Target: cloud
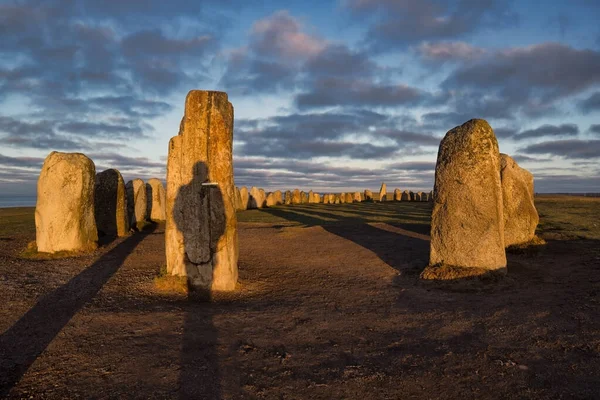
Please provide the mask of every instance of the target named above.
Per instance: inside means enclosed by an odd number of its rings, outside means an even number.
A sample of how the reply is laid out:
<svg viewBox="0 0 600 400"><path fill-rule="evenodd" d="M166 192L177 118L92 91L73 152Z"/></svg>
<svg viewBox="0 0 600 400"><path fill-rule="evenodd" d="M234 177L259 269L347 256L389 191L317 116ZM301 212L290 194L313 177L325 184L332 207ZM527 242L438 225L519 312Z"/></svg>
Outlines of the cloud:
<svg viewBox="0 0 600 400"><path fill-rule="evenodd" d="M44 159L36 157L13 157L0 154L0 165L7 167L13 167L36 168L41 168L43 163Z"/></svg>
<svg viewBox="0 0 600 400"><path fill-rule="evenodd" d="M401 162L388 165L388 169L398 170L415 171L427 171L431 172L435 171L436 162L419 161L410 161L408 162Z"/></svg>
<svg viewBox="0 0 600 400"><path fill-rule="evenodd" d="M537 154L552 155L572 159L583 159L600 158L600 140L587 140L569 139L567 140L560 140L548 141L530 145L520 149L519 151L529 154Z"/></svg>
<svg viewBox="0 0 600 400"><path fill-rule="evenodd" d="M589 113L600 111L600 90L592 94L587 98L579 103L578 106L581 111L586 114Z"/></svg>
<svg viewBox="0 0 600 400"><path fill-rule="evenodd" d="M429 0L416 1L406 0L347 0L342 4L358 19L372 21L366 36L366 43L372 48L379 50L387 50L426 40L451 39L463 36L481 29L512 25L517 19L514 13L511 13L506 2L492 1L463 0L458 2Z"/></svg>
<svg viewBox="0 0 600 400"><path fill-rule="evenodd" d="M535 138L551 136L575 136L579 133L579 129L577 125L573 124L563 124L558 126L549 124L546 124L534 129L526 130L514 135L512 139L519 140Z"/></svg>
<svg viewBox="0 0 600 400"><path fill-rule="evenodd" d="M594 124L589 127L589 131L594 134L599 135L600 135L600 124Z"/></svg>
<svg viewBox="0 0 600 400"><path fill-rule="evenodd" d="M425 42L421 44L416 48L416 52L426 61L431 62L445 62L456 61L463 62L476 60L487 54L487 50L479 47L475 47L465 42L455 41L448 42L437 42L433 43L429 42Z"/></svg>

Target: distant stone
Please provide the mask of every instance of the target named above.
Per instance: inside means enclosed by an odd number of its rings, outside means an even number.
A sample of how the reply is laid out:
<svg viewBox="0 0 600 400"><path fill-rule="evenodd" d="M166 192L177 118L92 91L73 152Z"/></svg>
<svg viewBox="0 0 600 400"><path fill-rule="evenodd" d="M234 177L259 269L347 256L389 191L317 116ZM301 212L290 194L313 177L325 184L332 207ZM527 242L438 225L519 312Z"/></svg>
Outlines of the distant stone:
<svg viewBox="0 0 600 400"><path fill-rule="evenodd" d="M373 195L371 191L369 190L365 190L364 193L364 201L373 201Z"/></svg>
<svg viewBox="0 0 600 400"><path fill-rule="evenodd" d="M501 154L501 178L503 197L504 227L504 239L506 247L517 244L522 244L530 241L534 238L536 228L539 222L539 216L534 203L534 177L530 172L520 166L509 156L505 154Z"/></svg>
<svg viewBox="0 0 600 400"><path fill-rule="evenodd" d="M414 202L415 201L420 202L421 200L421 196L422 192L415 192L417 193L413 193Z"/></svg>
<svg viewBox="0 0 600 400"><path fill-rule="evenodd" d="M334 197L334 204L338 204L342 203L341 196L339 194L335 194Z"/></svg>
<svg viewBox="0 0 600 400"><path fill-rule="evenodd" d="M353 197L353 201L356 202L360 203L362 201L361 197L361 193L359 192L354 192Z"/></svg>
<svg viewBox="0 0 600 400"><path fill-rule="evenodd" d="M97 245L98 235L94 212L95 165L89 158L80 153L71 153L51 152L44 161L37 185L37 200L35 214L36 236L36 243L38 252L53 253L61 251L89 251L95 249Z"/></svg>
<svg viewBox="0 0 600 400"><path fill-rule="evenodd" d="M282 193L280 190L278 190L274 192L273 193L275 204L276 205L281 205L284 203Z"/></svg>
<svg viewBox="0 0 600 400"><path fill-rule="evenodd" d="M386 201L387 199L387 191L386 184L384 183L382 183L379 194L379 201L382 202Z"/></svg>
<svg viewBox="0 0 600 400"><path fill-rule="evenodd" d="M314 193L311 189L308 193L308 199L307 203L312 204L314 201Z"/></svg>
<svg viewBox="0 0 600 400"><path fill-rule="evenodd" d="M95 179L94 202L95 216L96 224L99 236L126 236L129 232L129 221L127 211L127 201L125 185L124 181L119 171L115 169L109 169L97 174Z"/></svg>
<svg viewBox="0 0 600 400"><path fill-rule="evenodd" d="M130 226L137 229L144 224L147 218L147 202L146 187L142 179L134 179L127 182L126 187L128 211L128 215L130 222Z"/></svg>
<svg viewBox="0 0 600 400"><path fill-rule="evenodd" d="M406 190L402 192L401 201L410 201L411 199L410 192L407 190Z"/></svg>
<svg viewBox="0 0 600 400"><path fill-rule="evenodd" d="M248 208L251 209L256 209L263 208L265 204L266 199L265 198L264 189L261 193L261 189L254 187L252 187L249 193L249 197Z"/></svg>
<svg viewBox="0 0 600 400"><path fill-rule="evenodd" d="M290 192L289 190L285 192L284 204L287 205L288 205L292 204L293 200L293 197L292 192Z"/></svg>
<svg viewBox="0 0 600 400"><path fill-rule="evenodd" d="M301 191L300 194L301 204L308 204L308 202L309 198L307 193L303 191Z"/></svg>
<svg viewBox="0 0 600 400"><path fill-rule="evenodd" d="M250 198L249 195L248 189L244 186L245 187L240 188L239 192L240 194L240 201L239 210L247 210L248 208Z"/></svg>
<svg viewBox="0 0 600 400"><path fill-rule="evenodd" d="M394 190L393 199L395 201L401 201L402 199L402 193L399 188Z"/></svg>
<svg viewBox="0 0 600 400"><path fill-rule="evenodd" d="M344 202L349 203L353 203L354 199L354 197L352 193L346 193L345 195L346 197L346 201Z"/></svg>
<svg viewBox="0 0 600 400"><path fill-rule="evenodd" d="M409 196L411 201L417 201L416 197L416 193L411 191L409 191Z"/></svg>
<svg viewBox="0 0 600 400"><path fill-rule="evenodd" d="M314 193L313 196L313 203L317 204L321 203L322 199L321 201L321 195L318 193Z"/></svg>
<svg viewBox="0 0 600 400"><path fill-rule="evenodd" d="M431 202L435 201L434 200L434 192L432 191L431 190L428 197L428 201Z"/></svg>
<svg viewBox="0 0 600 400"><path fill-rule="evenodd" d="M238 211L242 210L241 205L242 202L239 188L237 187L235 187L234 191L234 195L235 207L236 211Z"/></svg>
<svg viewBox="0 0 600 400"><path fill-rule="evenodd" d="M155 222L164 222L166 219L165 213L166 209L166 193L162 182L156 178L152 178L147 181L146 186L147 208L148 220Z"/></svg>
<svg viewBox="0 0 600 400"><path fill-rule="evenodd" d="M430 254L430 266L434 267L443 265L462 268L475 268L483 274L489 271L506 272L506 260L504 240L504 220L502 200L502 187L500 177L500 158L497 141L492 129L486 121L474 119L449 131L440 143L435 174L435 200L432 212ZM434 273L429 270L422 273L423 277L435 277Z"/></svg>
<svg viewBox="0 0 600 400"><path fill-rule="evenodd" d="M299 189L295 189L292 193L292 204L301 204L302 202L302 197L301 193Z"/></svg>
<svg viewBox="0 0 600 400"><path fill-rule="evenodd" d="M335 204L335 199L336 195L332 193L330 193L329 195L328 193L329 200L329 204Z"/></svg>

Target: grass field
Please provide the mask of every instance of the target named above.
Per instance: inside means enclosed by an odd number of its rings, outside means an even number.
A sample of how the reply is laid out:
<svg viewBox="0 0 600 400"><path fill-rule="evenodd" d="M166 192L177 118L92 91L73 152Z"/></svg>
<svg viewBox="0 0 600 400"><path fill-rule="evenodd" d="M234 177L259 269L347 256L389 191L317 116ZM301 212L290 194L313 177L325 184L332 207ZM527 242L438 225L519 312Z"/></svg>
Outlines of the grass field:
<svg viewBox="0 0 600 400"><path fill-rule="evenodd" d="M600 383L600 199L540 196L535 200L541 219L537 234L548 242L537 251L507 251L508 275L503 280L470 284L424 282L418 278L429 258L430 203L376 203L286 206L239 212L239 287L233 294L215 296L210 302L198 302L180 290L181 282L164 280L165 255L163 226L158 226L106 244L93 252L71 258L42 260L21 258L22 251L35 237L33 208L0 209L0 398L62 398L335 399L431 398L458 399L502 399L598 398Z"/></svg>

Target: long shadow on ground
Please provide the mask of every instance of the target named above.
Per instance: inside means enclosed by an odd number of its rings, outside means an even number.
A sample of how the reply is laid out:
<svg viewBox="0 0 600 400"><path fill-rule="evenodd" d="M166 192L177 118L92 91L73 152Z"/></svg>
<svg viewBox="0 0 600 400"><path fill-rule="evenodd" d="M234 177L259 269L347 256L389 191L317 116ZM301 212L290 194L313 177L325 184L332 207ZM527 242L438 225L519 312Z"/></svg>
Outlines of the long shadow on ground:
<svg viewBox="0 0 600 400"><path fill-rule="evenodd" d="M307 226L320 226L327 231L341 237L351 241L373 252L386 263L401 273L416 274L427 264L429 253L429 242L422 236L429 232L428 215L421 218L410 217L411 223L392 222L383 224L393 228L388 230L379 228L377 219L366 218L358 214L352 214L353 210L359 213L363 211L354 207L340 207L332 204L330 213L321 207L297 206L282 208L266 208L261 211L287 220L297 222ZM376 210L367 210L372 214L377 215ZM386 208L381 211L392 211ZM342 212L342 216L335 212Z"/></svg>
<svg viewBox="0 0 600 400"><path fill-rule="evenodd" d="M76 313L97 294L104 285L116 272L121 266L126 258L145 237L157 228L152 226L144 232L131 236L116 246L67 283L41 298L29 311L10 328L0 336L0 397L5 397L19 381L29 368Z"/></svg>

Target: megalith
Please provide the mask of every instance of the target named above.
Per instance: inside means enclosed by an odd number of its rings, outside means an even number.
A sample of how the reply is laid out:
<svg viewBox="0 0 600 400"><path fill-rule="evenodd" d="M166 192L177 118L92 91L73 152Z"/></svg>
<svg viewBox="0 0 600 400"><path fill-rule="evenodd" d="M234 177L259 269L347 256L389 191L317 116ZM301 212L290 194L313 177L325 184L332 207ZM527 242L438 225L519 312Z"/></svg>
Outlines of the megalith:
<svg viewBox="0 0 600 400"><path fill-rule="evenodd" d="M148 220L155 222L163 222L166 218L165 214L166 206L166 193L162 182L156 178L152 178L147 181L146 186L147 208Z"/></svg>
<svg viewBox="0 0 600 400"><path fill-rule="evenodd" d="M406 190L402 192L401 201L410 201L411 199L410 192L407 190Z"/></svg>
<svg viewBox="0 0 600 400"><path fill-rule="evenodd" d="M500 173L500 158L497 140L492 129L485 120L473 119L449 131L442 140L439 148L435 173L435 198L432 212L430 254L430 267L445 266L469 268L475 268L474 274L482 274L490 271L505 272L506 260L504 241L504 222Z"/></svg>
<svg viewBox="0 0 600 400"><path fill-rule="evenodd" d="M530 241L534 238L536 228L539 222L539 217L534 202L534 178L532 174L518 165L511 157L505 154L500 154L501 158L501 180L503 196L504 230L504 239L506 247L517 244L522 244Z"/></svg>
<svg viewBox="0 0 600 400"><path fill-rule="evenodd" d="M341 198L342 197L338 194L334 194L334 202L332 203L337 204L338 204L342 203Z"/></svg>
<svg viewBox="0 0 600 400"><path fill-rule="evenodd" d="M373 201L373 196L372 191L368 190L364 190L364 201Z"/></svg>
<svg viewBox="0 0 600 400"><path fill-rule="evenodd" d="M386 184L384 183L382 183L379 193L379 201L382 202L386 201L387 199L387 193Z"/></svg>
<svg viewBox="0 0 600 400"><path fill-rule="evenodd" d="M127 210L127 201L125 183L119 171L115 169L108 169L97 174L95 179L94 200L95 220L99 236L126 236L129 232L129 220Z"/></svg>
<svg viewBox="0 0 600 400"><path fill-rule="evenodd" d="M311 204L314 203L314 193L311 189L308 193L308 195L307 199L308 199L307 203Z"/></svg>
<svg viewBox="0 0 600 400"><path fill-rule="evenodd" d="M313 203L317 204L321 203L321 195L318 193L313 193Z"/></svg>
<svg viewBox="0 0 600 400"><path fill-rule="evenodd" d="M44 161L37 184L37 200L35 212L36 238L37 252L54 253L61 251L87 251L94 250L97 246L98 234L95 220L94 203L95 177L95 164L82 153L73 153L51 152Z"/></svg>
<svg viewBox="0 0 600 400"><path fill-rule="evenodd" d="M354 198L353 193L348 192L348 193L345 194L346 199L345 202L348 203L352 203L354 202Z"/></svg>
<svg viewBox="0 0 600 400"><path fill-rule="evenodd" d="M421 198L422 192L417 192L413 194L414 198L414 201L420 202L421 200Z"/></svg>
<svg viewBox="0 0 600 400"><path fill-rule="evenodd" d="M135 229L140 229L144 224L147 218L147 205L146 187L143 180L137 178L127 182L126 187L128 212L128 216L130 221L130 226Z"/></svg>
<svg viewBox="0 0 600 400"><path fill-rule="evenodd" d="M294 189L294 190L292 193L292 204L301 204L302 202L302 196L300 191L298 190L300 189Z"/></svg>
<svg viewBox="0 0 600 400"><path fill-rule="evenodd" d="M400 189L395 189L393 195L393 200L396 201L401 201L402 199L402 191L401 193Z"/></svg>
<svg viewBox="0 0 600 400"><path fill-rule="evenodd" d="M278 190L274 192L273 193L275 205L281 205L283 204L283 200L282 193L280 190Z"/></svg>
<svg viewBox="0 0 600 400"><path fill-rule="evenodd" d="M230 291L235 289L238 276L238 237L235 207L232 153L234 112L225 92L192 90L187 94L185 105L185 111L180 127L179 134L170 139L167 169L167 216L165 236L168 274L187 277L190 287L204 291Z"/></svg>
<svg viewBox="0 0 600 400"><path fill-rule="evenodd" d="M360 203L362 201L360 192L356 191L358 192L354 192L353 197L353 201L356 202Z"/></svg>
<svg viewBox="0 0 600 400"><path fill-rule="evenodd" d="M284 199L284 203L285 205L289 205L292 204L292 192L288 190L285 193Z"/></svg>
<svg viewBox="0 0 600 400"><path fill-rule="evenodd" d="M249 201L249 194L248 190L245 186L239 189L240 200L239 210L246 210L248 209Z"/></svg>

